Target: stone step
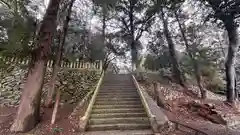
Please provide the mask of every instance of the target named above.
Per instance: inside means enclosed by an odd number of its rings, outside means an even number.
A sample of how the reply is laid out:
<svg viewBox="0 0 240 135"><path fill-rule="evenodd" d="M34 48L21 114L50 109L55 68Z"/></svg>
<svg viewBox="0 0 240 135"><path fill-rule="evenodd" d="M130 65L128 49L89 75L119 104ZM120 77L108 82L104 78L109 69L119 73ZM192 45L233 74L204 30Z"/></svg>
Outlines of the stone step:
<svg viewBox="0 0 240 135"><path fill-rule="evenodd" d="M136 89L135 85L129 85L123 84L121 85L118 84L114 85L102 85L101 88L115 88L126 89L124 88L129 89Z"/></svg>
<svg viewBox="0 0 240 135"><path fill-rule="evenodd" d="M117 94L113 93L106 94L100 93L98 93L98 95L99 97L104 96L112 97L125 96L138 96L138 93L115 93Z"/></svg>
<svg viewBox="0 0 240 135"><path fill-rule="evenodd" d="M114 108L143 108L143 105L139 104L141 105L137 104L139 105L95 105L94 104L93 109L101 109Z"/></svg>
<svg viewBox="0 0 240 135"><path fill-rule="evenodd" d="M132 124L126 123L122 123L120 124L109 124L93 125L89 125L87 128L87 130L92 131L99 131L114 130L135 130L139 129L141 130L146 129L150 129L150 125L148 123L144 124Z"/></svg>
<svg viewBox="0 0 240 135"><path fill-rule="evenodd" d="M112 102L108 101L99 101L95 102L95 105L142 105L142 104L140 100L138 101L110 101Z"/></svg>
<svg viewBox="0 0 240 135"><path fill-rule="evenodd" d="M98 100L100 98L112 98L116 97L121 98L139 98L139 95L129 95L125 94L127 95L124 94L122 95L110 95L112 96L106 95L97 95Z"/></svg>
<svg viewBox="0 0 240 135"><path fill-rule="evenodd" d="M84 134L82 135L154 135L153 131L149 129L148 130L146 129L144 130L118 130L102 131L92 131L84 132Z"/></svg>
<svg viewBox="0 0 240 135"><path fill-rule="evenodd" d="M129 91L128 89L128 91L122 90L113 90L103 91L104 90L98 92L100 93L97 94L134 94L138 93L137 90L133 90Z"/></svg>
<svg viewBox="0 0 240 135"><path fill-rule="evenodd" d="M106 91L99 91L99 94L132 94L137 93L137 90L106 90L108 91L104 90Z"/></svg>
<svg viewBox="0 0 240 135"><path fill-rule="evenodd" d="M132 83L127 82L129 81L123 81L125 82L120 82L119 84L119 82L105 83L103 81L104 85L102 86L114 86L112 87L117 86L123 86L130 87L134 87L134 84Z"/></svg>
<svg viewBox="0 0 240 135"><path fill-rule="evenodd" d="M117 109L111 108L113 109L93 109L92 112L93 114L106 113L122 113L133 112L137 113L135 112L144 112L145 111L144 108L115 108Z"/></svg>
<svg viewBox="0 0 240 135"><path fill-rule="evenodd" d="M122 97L123 98L119 97L110 97L112 98L108 97L110 98L97 98L96 101L110 101L108 102L115 101L139 101L140 99L141 98L137 98L135 97L136 98L132 98L126 97L128 98Z"/></svg>
<svg viewBox="0 0 240 135"><path fill-rule="evenodd" d="M105 83L104 87L105 86L121 86L134 87L134 84L132 83L130 83L127 81L123 82L117 82L109 83Z"/></svg>
<svg viewBox="0 0 240 135"><path fill-rule="evenodd" d="M91 114L91 118L111 118L126 117L144 117L148 115L144 112L139 112L135 113L131 112L126 112L128 113L111 113L97 114Z"/></svg>
<svg viewBox="0 0 240 135"><path fill-rule="evenodd" d="M132 91L136 91L136 88L101 88L100 91L112 92L115 91L115 92L122 91L127 91L125 92Z"/></svg>
<svg viewBox="0 0 240 135"><path fill-rule="evenodd" d="M132 78L128 77L130 78L123 77L109 76L110 77L106 76L104 80L104 81L108 82L112 82L115 81L115 84L118 80L119 82L132 81Z"/></svg>
<svg viewBox="0 0 240 135"><path fill-rule="evenodd" d="M135 86L121 85L102 85L101 88L114 88L127 89L136 89Z"/></svg>
<svg viewBox="0 0 240 135"><path fill-rule="evenodd" d="M126 123L137 123L142 124L149 123L149 121L148 117L124 117L122 118L112 118L96 119L90 119L89 124L92 125L96 125L107 124L111 124Z"/></svg>
<svg viewBox="0 0 240 135"><path fill-rule="evenodd" d="M137 91L133 90L135 91L109 91L103 92L101 91L97 94L100 95L130 95L133 94L131 95L136 94L138 95Z"/></svg>
<svg viewBox="0 0 240 135"><path fill-rule="evenodd" d="M113 77L111 78L107 78L102 81L107 82L112 82L116 83L129 82L127 83L132 82L132 79L130 78L126 78L122 79L124 78L119 78L117 79Z"/></svg>

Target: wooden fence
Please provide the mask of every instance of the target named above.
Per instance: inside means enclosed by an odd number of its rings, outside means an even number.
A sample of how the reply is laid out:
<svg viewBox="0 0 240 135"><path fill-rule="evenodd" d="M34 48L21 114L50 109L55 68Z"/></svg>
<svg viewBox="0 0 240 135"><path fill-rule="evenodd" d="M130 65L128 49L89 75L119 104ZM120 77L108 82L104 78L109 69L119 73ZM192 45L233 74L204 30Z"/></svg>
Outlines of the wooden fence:
<svg viewBox="0 0 240 135"><path fill-rule="evenodd" d="M60 67L64 68L77 69L87 69L102 70L102 61L88 62L86 62L77 60L75 61L70 62L62 61L61 60ZM28 65L30 61L28 58L22 58L12 57L8 57L0 56L0 59L7 64L12 64L10 63L15 64L24 65ZM49 60L47 63L47 67L52 67L54 62L52 61L54 60Z"/></svg>

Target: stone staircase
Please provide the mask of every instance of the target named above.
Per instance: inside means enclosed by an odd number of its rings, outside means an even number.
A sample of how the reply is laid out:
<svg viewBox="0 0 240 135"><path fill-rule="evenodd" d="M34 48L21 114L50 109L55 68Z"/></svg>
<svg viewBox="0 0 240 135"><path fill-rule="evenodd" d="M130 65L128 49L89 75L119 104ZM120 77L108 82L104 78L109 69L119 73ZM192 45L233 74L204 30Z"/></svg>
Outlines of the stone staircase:
<svg viewBox="0 0 240 135"><path fill-rule="evenodd" d="M132 80L131 75L111 74L107 74L104 78L98 94L97 95L96 99L91 112L87 127L87 131L119 131L123 132L130 131L129 135L130 134L135 133L140 133L137 135L145 135L152 134L150 123L141 101L140 97L136 89ZM135 130L137 132L132 132Z"/></svg>

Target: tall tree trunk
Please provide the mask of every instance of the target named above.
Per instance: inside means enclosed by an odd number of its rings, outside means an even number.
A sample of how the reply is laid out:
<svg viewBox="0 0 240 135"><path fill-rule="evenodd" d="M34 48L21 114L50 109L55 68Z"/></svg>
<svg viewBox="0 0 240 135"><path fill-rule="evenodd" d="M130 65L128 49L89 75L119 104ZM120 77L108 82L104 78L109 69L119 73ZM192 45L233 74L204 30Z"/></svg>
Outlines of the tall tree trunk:
<svg viewBox="0 0 240 135"><path fill-rule="evenodd" d="M235 100L238 101L239 101L239 92L237 88L237 77L235 77ZM237 75L236 72L235 74ZM236 69L235 68L235 70L236 70Z"/></svg>
<svg viewBox="0 0 240 135"><path fill-rule="evenodd" d="M130 43L131 49L132 65L132 71L133 71L137 68L136 65L136 61L138 60L137 56L138 58L138 53L135 43L135 37L134 26L133 22L134 24L134 20L133 16L134 17L133 15L135 2L131 0L129 1L130 3L129 9L130 7L129 13L130 29L131 41L131 45Z"/></svg>
<svg viewBox="0 0 240 135"><path fill-rule="evenodd" d="M107 8L106 10L107 7L105 3L102 8L103 8L102 11L102 39L103 41L102 42L105 47L106 45L105 39L106 37L106 16L107 10L106 12ZM111 54L107 52L106 53L106 54L104 58L103 63L102 69L103 69L101 72L102 75L103 71L106 71L108 64L107 66L108 60L108 56Z"/></svg>
<svg viewBox="0 0 240 135"><path fill-rule="evenodd" d="M166 38L168 44L169 50L170 55L172 64L173 75L176 80L177 78L177 82L184 87L185 87L183 76L180 70L180 68L177 58L175 48L175 46L172 39L170 32L168 28L168 22L167 18L165 18L164 12L162 8L161 10L161 16L163 23L164 30L164 34Z"/></svg>
<svg viewBox="0 0 240 135"><path fill-rule="evenodd" d="M30 71L27 78L27 82L25 83L23 92L21 98L21 102L15 119L14 122L11 127L11 131L16 132L24 132L29 130L35 127L39 120L40 114L40 104L42 88L43 84L43 80L46 69L46 65L48 56L49 55L50 47L52 40L53 34L56 28L56 19L59 6L60 0L51 0L48 7L41 26L40 31L38 35L38 39L36 47L37 47L34 59L32 59L33 63L29 69Z"/></svg>
<svg viewBox="0 0 240 135"><path fill-rule="evenodd" d="M235 99L235 81L236 77L235 70L235 66L236 56L239 44L238 37L237 28L234 23L234 21L229 19L229 20L225 22L225 27L228 33L229 41L228 52L226 61L225 66L226 77L227 85L227 94L226 92L227 101L231 103L234 103Z"/></svg>
<svg viewBox="0 0 240 135"><path fill-rule="evenodd" d="M103 22L102 27L102 32L103 44L105 45L106 29L106 16L107 10L106 12L107 8L106 10L107 7L105 3L103 6L102 13L104 14L102 15L103 19L102 17L102 24Z"/></svg>
<svg viewBox="0 0 240 135"><path fill-rule="evenodd" d="M201 93L201 97L202 99L206 99L207 97L207 92L202 85L202 80L201 82L202 79L199 67L199 62L198 64L197 60L194 59L193 61L194 65L194 72L197 82L199 89Z"/></svg>
<svg viewBox="0 0 240 135"><path fill-rule="evenodd" d="M154 99L158 106L162 108L167 109L166 106L166 101L165 101L163 96L160 92L159 94L159 87L160 87L158 82L154 82L153 84L154 88Z"/></svg>
<svg viewBox="0 0 240 135"><path fill-rule="evenodd" d="M64 48L65 40L67 34L68 26L70 19L72 9L73 5L73 4L75 0L71 0L71 2L68 8L66 19L64 20L63 29L64 30L60 30L58 37L59 43L56 57L54 65L54 67L51 78L49 83L49 87L46 100L45 101L45 106L47 107L51 107L53 101L53 97L55 88L55 84L57 77L57 73L59 72L60 66L60 61L61 63Z"/></svg>
<svg viewBox="0 0 240 135"><path fill-rule="evenodd" d="M60 31L56 32L59 34L57 35L58 41L59 43L55 60L53 67L53 69L50 81L49 80L47 95L45 101L45 107L48 107L49 108L53 106L53 97L55 96L53 96L55 92L54 93L55 87L55 82L57 78L57 73L58 75L60 65L61 57L61 56L63 52L63 45L61 43L62 38L61 40L62 35L61 37L61 33Z"/></svg>
<svg viewBox="0 0 240 135"><path fill-rule="evenodd" d="M55 75L55 79L52 81L54 81L52 85L55 86L55 82L57 75L58 72L60 67L60 63L62 59L63 51L66 37L68 29L68 25L69 23L72 10L73 5L75 0L71 0L70 3L69 7L68 7L66 19L64 20L63 31L60 35L62 35L60 39L60 43L58 53L57 59L55 64L56 70L54 74L53 72L53 78ZM61 92L62 91L58 90L56 96L56 101L55 103L53 112L52 117L51 124L54 124L56 119L58 107L60 102ZM54 86L52 90L54 91Z"/></svg>
<svg viewBox="0 0 240 135"><path fill-rule="evenodd" d="M185 28L184 24L181 24L177 11L174 11L175 16L177 20L181 33L186 47L187 52L189 56L193 63L194 70L194 74L196 78L198 86L200 90L201 94L201 98L205 99L207 96L207 95L206 91L202 85L202 79L199 67L199 63L198 62L194 57L194 55L196 52L191 51L188 41L185 34L184 29Z"/></svg>
<svg viewBox="0 0 240 135"><path fill-rule="evenodd" d="M56 99L55 106L54 104L54 109L52 115L51 124L54 124L56 120L57 113L58 107L60 102L61 92L60 90L57 90Z"/></svg>

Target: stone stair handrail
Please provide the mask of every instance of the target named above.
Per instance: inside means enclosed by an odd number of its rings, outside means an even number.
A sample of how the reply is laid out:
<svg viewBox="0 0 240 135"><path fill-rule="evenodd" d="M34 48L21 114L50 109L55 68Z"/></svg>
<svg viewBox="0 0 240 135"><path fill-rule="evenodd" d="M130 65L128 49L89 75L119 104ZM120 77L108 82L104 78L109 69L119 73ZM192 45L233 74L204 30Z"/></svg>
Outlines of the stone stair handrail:
<svg viewBox="0 0 240 135"><path fill-rule="evenodd" d="M97 96L101 85L105 74L104 71L103 71L99 80L97 84L92 97L89 104L87 109L83 117L80 118L79 127L80 131L82 131L82 132L86 130L86 128L90 115L92 111L93 106L96 100L96 98Z"/></svg>

